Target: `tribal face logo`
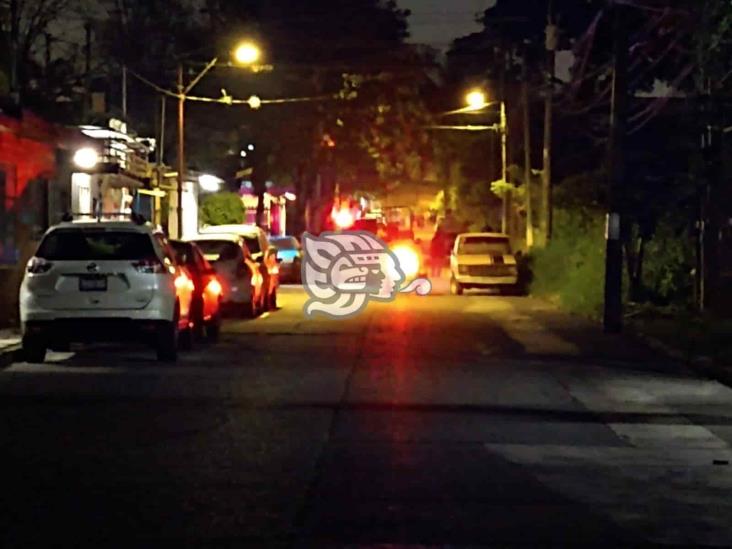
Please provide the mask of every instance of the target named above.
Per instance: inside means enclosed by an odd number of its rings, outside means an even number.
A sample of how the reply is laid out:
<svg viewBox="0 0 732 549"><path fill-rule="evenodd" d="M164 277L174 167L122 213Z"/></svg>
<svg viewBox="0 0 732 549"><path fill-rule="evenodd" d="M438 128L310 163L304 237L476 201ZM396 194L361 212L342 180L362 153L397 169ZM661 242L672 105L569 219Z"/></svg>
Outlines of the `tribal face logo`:
<svg viewBox="0 0 732 549"><path fill-rule="evenodd" d="M335 233L323 233L319 238L305 232L303 236L304 260L302 264L302 279L304 288L310 297L304 307L305 316L311 318L318 313L335 318L351 317L363 311L370 300L393 301L399 292L405 293L415 291L419 295L427 295L431 290L431 283L425 279L416 279L404 289L400 288L406 277L397 257L382 240L367 231L346 231Z"/></svg>

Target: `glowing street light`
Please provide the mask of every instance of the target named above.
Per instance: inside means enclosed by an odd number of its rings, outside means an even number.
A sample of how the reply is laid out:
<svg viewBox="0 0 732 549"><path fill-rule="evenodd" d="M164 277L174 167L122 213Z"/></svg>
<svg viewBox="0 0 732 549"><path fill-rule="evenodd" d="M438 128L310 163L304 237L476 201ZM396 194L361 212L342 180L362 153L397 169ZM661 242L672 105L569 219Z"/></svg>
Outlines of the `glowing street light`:
<svg viewBox="0 0 732 549"><path fill-rule="evenodd" d="M90 170L94 168L99 161L99 156L96 150L90 147L83 147L76 151L73 157L74 164L78 167L85 170Z"/></svg>
<svg viewBox="0 0 732 549"><path fill-rule="evenodd" d="M248 104L250 108L255 110L260 108L262 104L261 98L255 95L252 95L247 101Z"/></svg>
<svg viewBox="0 0 732 549"><path fill-rule="evenodd" d="M255 63L261 58L261 50L257 45L251 42L243 42L238 45L234 51L234 58L237 63L243 65L250 65Z"/></svg>
<svg viewBox="0 0 732 549"><path fill-rule="evenodd" d="M198 179L202 190L208 192L216 192L220 190L223 180L216 176L209 174L201 174Z"/></svg>
<svg viewBox="0 0 732 549"><path fill-rule="evenodd" d="M467 105L470 109L477 110L483 108L487 105L487 101L486 94L482 91L477 89L471 91L466 95L465 100Z"/></svg>

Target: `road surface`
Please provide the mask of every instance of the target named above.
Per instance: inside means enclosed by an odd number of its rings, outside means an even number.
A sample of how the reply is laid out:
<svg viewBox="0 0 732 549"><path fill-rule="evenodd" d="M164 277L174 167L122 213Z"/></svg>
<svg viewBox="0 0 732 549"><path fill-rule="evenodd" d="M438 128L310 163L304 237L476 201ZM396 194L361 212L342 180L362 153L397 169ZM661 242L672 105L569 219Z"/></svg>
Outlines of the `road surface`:
<svg viewBox="0 0 732 549"><path fill-rule="evenodd" d="M159 365L147 349L105 344L51 355L47 365L17 363L0 372L1 489L0 544L6 548L32 545L218 547L439 547L708 545L732 547L732 390L658 357L624 337L604 336L590 323L555 312L550 306L529 298L476 295L399 296L395 303L371 305L362 316L345 321L306 321L301 313L305 293L293 287L280 292L281 309L257 320L228 320L220 343L184 354L178 365Z"/></svg>

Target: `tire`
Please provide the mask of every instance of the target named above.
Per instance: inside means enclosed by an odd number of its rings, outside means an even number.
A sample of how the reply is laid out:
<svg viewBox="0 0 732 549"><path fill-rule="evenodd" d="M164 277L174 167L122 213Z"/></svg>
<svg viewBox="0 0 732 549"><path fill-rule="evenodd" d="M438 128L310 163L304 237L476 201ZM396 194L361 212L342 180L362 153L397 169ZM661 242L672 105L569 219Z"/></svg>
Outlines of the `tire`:
<svg viewBox="0 0 732 549"><path fill-rule="evenodd" d="M65 341L55 341L50 345L50 349L55 352L70 352L70 347L71 345L69 341L63 340Z"/></svg>
<svg viewBox="0 0 732 549"><path fill-rule="evenodd" d="M278 306L277 305L277 288L275 288L269 296L268 303L267 302L268 310L272 311L276 311Z"/></svg>
<svg viewBox="0 0 732 549"><path fill-rule="evenodd" d="M259 313L259 307L252 301L241 305L241 316L244 318L255 318Z"/></svg>
<svg viewBox="0 0 732 549"><path fill-rule="evenodd" d="M221 318L220 313L217 312L215 316L213 316L205 326L206 340L212 343L218 341L220 333L221 323Z"/></svg>
<svg viewBox="0 0 732 549"><path fill-rule="evenodd" d="M453 277L451 277L450 282L450 291L451 295L463 295L463 286Z"/></svg>
<svg viewBox="0 0 732 549"><path fill-rule="evenodd" d="M157 333L156 347L157 359L162 362L174 362L177 360L178 348L178 333L177 320L170 322L162 322L158 328Z"/></svg>
<svg viewBox="0 0 732 549"><path fill-rule="evenodd" d="M192 308L192 317L194 325L192 329L194 338L199 341L205 338L205 330L206 326L203 317L203 313L204 305L202 301L196 300L195 304Z"/></svg>
<svg viewBox="0 0 732 549"><path fill-rule="evenodd" d="M189 327L189 328L182 330L179 335L179 347L181 350L188 351L192 350L194 346L194 329Z"/></svg>
<svg viewBox="0 0 732 549"><path fill-rule="evenodd" d="M46 347L46 343L41 337L33 336L23 336L22 341L22 348L24 359L28 362L39 363L43 363L45 360L47 348Z"/></svg>

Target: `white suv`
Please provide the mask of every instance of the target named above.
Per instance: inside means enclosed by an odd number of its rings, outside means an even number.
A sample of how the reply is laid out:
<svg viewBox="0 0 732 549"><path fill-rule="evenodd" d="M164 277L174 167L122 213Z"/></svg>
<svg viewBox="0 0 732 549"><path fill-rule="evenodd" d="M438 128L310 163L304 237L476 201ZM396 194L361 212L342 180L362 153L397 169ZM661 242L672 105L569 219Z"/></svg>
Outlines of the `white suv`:
<svg viewBox="0 0 732 549"><path fill-rule="evenodd" d="M62 223L49 229L44 236L34 256L29 260L20 290L20 312L23 336L23 349L28 361L43 362L47 348L63 348L73 341L140 339L153 343L160 361L174 361L177 357L179 334L182 347L190 344L190 308L193 292L193 283L183 268L175 264L175 255L164 236L153 232L150 227L130 222L107 221Z"/></svg>

